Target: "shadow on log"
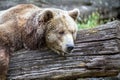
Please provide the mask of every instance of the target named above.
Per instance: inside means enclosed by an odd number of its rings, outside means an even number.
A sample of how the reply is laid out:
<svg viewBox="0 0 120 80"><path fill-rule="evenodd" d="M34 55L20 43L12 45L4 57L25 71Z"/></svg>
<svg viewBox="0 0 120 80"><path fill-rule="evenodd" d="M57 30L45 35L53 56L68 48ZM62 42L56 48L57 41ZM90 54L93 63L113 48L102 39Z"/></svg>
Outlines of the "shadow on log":
<svg viewBox="0 0 120 80"><path fill-rule="evenodd" d="M8 75L8 80L74 80L78 78L91 77L97 77L116 76L120 71L120 21L114 21L103 25L102 25L96 28L87 30L83 30L79 31L77 36L76 45L74 49L71 53L66 55L66 57L64 57L60 56L53 52L47 49L42 50L38 51L32 51L22 50L17 52L13 54L11 58L9 70Z"/></svg>

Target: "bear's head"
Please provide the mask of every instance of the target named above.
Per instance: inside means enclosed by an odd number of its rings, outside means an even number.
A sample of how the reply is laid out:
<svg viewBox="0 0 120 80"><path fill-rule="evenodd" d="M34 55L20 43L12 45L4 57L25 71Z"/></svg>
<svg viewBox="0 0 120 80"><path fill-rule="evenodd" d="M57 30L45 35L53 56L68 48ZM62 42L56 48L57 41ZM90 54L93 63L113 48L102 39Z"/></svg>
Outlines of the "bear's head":
<svg viewBox="0 0 120 80"><path fill-rule="evenodd" d="M47 47L51 49L59 54L64 55L65 53L69 53L74 47L74 42L76 38L77 31L77 27L76 20L79 14L79 10L78 9L74 9L70 11L64 11L64 10L49 8L51 9L46 9L42 11L41 11L39 15L37 15L37 19L34 20L32 20L36 22L37 20L37 29L36 27L37 38L38 42L42 42L40 41L39 41L41 37L39 36L43 35L44 37L45 42L47 46ZM31 30L28 30L28 34L29 32Z"/></svg>

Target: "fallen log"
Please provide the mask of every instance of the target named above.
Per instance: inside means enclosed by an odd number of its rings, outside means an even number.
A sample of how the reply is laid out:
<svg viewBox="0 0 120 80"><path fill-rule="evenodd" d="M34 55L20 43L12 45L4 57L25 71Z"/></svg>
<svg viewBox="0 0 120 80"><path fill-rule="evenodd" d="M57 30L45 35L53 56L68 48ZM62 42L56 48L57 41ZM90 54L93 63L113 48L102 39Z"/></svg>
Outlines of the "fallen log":
<svg viewBox="0 0 120 80"><path fill-rule="evenodd" d="M10 61L10 65L8 73L8 80L74 80L78 78L93 77L99 77L116 76L120 71L120 21L114 21L106 24L93 29L84 30L80 30L78 33L76 42L75 43L76 45L72 52L70 54L66 54L65 57L60 56L48 49L38 50L35 51L21 50L13 54Z"/></svg>

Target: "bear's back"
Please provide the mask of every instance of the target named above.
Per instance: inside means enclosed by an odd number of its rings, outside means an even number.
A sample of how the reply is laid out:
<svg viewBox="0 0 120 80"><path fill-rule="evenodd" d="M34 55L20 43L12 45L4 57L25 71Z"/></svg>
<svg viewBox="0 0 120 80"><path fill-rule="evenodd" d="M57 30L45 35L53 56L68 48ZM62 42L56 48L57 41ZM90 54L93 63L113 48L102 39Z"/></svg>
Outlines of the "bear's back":
<svg viewBox="0 0 120 80"><path fill-rule="evenodd" d="M22 4L18 5L14 7L8 9L0 12L0 24L1 24L9 20L14 18L19 19L23 19L27 20L33 13L39 10L40 10L40 8L34 5L30 4Z"/></svg>

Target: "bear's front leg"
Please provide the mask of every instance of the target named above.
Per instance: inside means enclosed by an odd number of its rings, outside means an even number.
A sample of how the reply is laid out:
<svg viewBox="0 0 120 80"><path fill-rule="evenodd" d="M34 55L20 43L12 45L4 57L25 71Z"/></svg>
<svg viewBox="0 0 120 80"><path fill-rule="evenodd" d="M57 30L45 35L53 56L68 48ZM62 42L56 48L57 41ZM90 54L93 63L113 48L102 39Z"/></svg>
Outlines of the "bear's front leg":
<svg viewBox="0 0 120 80"><path fill-rule="evenodd" d="M9 63L9 53L6 49L2 48L1 50L0 48L0 80L6 80L6 77Z"/></svg>

